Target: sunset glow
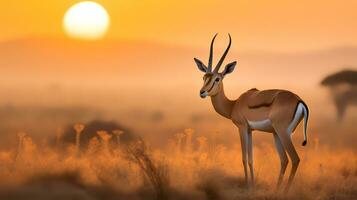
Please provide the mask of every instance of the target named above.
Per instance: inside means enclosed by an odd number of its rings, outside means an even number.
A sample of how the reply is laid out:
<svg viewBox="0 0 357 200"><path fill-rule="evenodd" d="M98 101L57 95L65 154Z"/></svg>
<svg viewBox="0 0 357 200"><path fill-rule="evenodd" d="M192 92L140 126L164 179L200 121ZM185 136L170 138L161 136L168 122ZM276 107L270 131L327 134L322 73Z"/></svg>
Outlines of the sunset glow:
<svg viewBox="0 0 357 200"><path fill-rule="evenodd" d="M268 0L193 0L2 0L0 10L0 200L47 200L51 199L106 200L128 199L143 200L235 200L239 199L260 200L357 200L357 11L357 0Z"/></svg>

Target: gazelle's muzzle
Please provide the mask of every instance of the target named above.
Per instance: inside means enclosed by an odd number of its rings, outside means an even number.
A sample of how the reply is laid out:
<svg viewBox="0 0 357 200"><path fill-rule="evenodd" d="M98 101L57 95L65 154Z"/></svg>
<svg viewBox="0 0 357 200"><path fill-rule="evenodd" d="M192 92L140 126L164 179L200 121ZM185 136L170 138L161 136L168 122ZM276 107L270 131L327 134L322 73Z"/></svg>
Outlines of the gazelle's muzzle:
<svg viewBox="0 0 357 200"><path fill-rule="evenodd" d="M207 97L208 94L207 91L200 90L200 97L203 98Z"/></svg>

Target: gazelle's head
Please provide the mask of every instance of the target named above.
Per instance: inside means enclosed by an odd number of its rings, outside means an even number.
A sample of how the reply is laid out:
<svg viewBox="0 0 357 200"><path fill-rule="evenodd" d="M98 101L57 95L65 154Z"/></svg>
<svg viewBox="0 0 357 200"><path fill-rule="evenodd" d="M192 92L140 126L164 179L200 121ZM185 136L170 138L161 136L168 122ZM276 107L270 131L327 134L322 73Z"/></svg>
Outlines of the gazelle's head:
<svg viewBox="0 0 357 200"><path fill-rule="evenodd" d="M213 37L210 48L210 52L208 64L207 66L202 63L199 59L195 58L194 59L196 63L199 70L205 73L203 77L204 83L203 87L201 88L200 93L201 98L205 98L207 96L214 96L221 90L222 86L222 81L225 76L233 71L237 62L235 61L230 63L226 65L224 70L221 72L219 72L220 67L222 64L228 52L231 45L231 37L229 34L229 42L228 46L213 71L212 70L213 51L213 47L214 41L217 35L217 34Z"/></svg>

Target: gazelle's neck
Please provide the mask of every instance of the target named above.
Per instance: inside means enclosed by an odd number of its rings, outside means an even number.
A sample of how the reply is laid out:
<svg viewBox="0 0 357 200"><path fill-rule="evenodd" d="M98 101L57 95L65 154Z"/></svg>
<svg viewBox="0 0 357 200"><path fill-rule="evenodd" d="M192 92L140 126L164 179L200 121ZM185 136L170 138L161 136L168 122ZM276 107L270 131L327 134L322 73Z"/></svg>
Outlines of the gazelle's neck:
<svg viewBox="0 0 357 200"><path fill-rule="evenodd" d="M227 98L224 92L223 83L222 83L219 91L215 96L211 96L211 99L213 106L217 113L218 113L224 117L231 119L231 115L232 111L235 101L232 101Z"/></svg>

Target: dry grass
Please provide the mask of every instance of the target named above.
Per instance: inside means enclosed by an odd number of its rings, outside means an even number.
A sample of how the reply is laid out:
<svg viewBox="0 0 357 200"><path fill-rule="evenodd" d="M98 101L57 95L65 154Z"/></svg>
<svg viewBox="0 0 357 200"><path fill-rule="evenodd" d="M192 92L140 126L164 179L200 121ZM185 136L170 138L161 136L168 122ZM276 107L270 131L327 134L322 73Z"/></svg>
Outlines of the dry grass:
<svg viewBox="0 0 357 200"><path fill-rule="evenodd" d="M285 195L275 189L279 166L279 161L274 149L269 145L263 145L254 149L255 159L255 170L257 183L254 189L247 189L244 180L239 146L228 147L216 141L198 135L191 129L187 129L168 141L166 147L156 148L141 140L128 145L119 143L115 146L107 146L109 140L116 140L109 133L99 132L100 137L93 138L86 149L79 153L77 144L68 145L65 149L35 143L28 134L19 134L19 146L12 150L0 152L0 199L7 199L97 199L262 199L357 199L357 158L354 150L341 150L335 151L317 144L313 144L299 152L302 160L292 189L289 194Z"/></svg>

